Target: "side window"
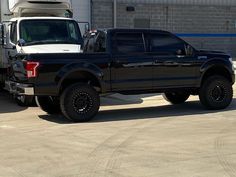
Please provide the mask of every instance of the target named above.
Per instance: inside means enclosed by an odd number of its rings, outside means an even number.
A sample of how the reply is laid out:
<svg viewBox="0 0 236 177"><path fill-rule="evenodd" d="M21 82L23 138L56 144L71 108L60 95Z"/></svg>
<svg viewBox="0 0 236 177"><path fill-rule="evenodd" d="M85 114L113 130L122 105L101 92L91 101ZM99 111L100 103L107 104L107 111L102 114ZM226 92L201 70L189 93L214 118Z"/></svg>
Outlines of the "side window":
<svg viewBox="0 0 236 177"><path fill-rule="evenodd" d="M115 41L113 43L113 47L112 47L114 52L120 54L140 54L145 52L145 45L143 40L143 36L142 33L117 33L115 37Z"/></svg>
<svg viewBox="0 0 236 177"><path fill-rule="evenodd" d="M174 36L169 34L152 34L151 37L150 44L151 42L151 47L150 51L158 54L169 55L184 55L186 54L185 49L185 43L181 40Z"/></svg>
<svg viewBox="0 0 236 177"><path fill-rule="evenodd" d="M12 43L16 44L17 42L17 23L12 23L11 26L10 35L10 39Z"/></svg>

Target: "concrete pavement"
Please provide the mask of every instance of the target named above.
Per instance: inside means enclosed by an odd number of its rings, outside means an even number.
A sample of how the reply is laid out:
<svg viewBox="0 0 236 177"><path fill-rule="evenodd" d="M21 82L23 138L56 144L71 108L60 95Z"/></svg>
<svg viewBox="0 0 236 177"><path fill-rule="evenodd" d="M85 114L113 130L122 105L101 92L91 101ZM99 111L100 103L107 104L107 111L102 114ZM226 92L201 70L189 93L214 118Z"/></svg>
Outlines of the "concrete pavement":
<svg viewBox="0 0 236 177"><path fill-rule="evenodd" d="M47 115L37 108L32 108L24 109L17 106L10 100L6 94L0 93L0 100L0 177L236 177L236 94L230 107L225 110L219 111L210 111L204 110L198 101L198 97L191 97L187 103L175 106L170 105L159 96L147 95L123 97L120 95L114 95L102 100L104 106L94 121L88 123L74 124L68 121L59 115L51 116ZM112 106L111 102L118 104ZM234 89L236 93L236 85Z"/></svg>

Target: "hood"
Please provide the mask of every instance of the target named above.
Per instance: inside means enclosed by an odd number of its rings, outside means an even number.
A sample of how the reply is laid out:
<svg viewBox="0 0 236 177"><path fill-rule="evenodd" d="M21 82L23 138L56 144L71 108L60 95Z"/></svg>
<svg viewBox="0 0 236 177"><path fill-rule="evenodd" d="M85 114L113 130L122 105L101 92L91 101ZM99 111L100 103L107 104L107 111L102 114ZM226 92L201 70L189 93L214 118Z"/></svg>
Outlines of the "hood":
<svg viewBox="0 0 236 177"><path fill-rule="evenodd" d="M206 50L200 50L198 51L202 54L220 54L227 55L227 53L220 51Z"/></svg>
<svg viewBox="0 0 236 177"><path fill-rule="evenodd" d="M18 46L17 47L17 51L20 53L24 53L28 54L28 53L32 54L39 53L81 53L81 47L80 45L70 44L43 44L45 45L41 45L23 46L22 48Z"/></svg>
<svg viewBox="0 0 236 177"><path fill-rule="evenodd" d="M200 50L198 54L199 58L206 58L204 59L211 58L215 58L219 57L227 59L231 58L230 54L224 53L226 52L218 51L203 50Z"/></svg>

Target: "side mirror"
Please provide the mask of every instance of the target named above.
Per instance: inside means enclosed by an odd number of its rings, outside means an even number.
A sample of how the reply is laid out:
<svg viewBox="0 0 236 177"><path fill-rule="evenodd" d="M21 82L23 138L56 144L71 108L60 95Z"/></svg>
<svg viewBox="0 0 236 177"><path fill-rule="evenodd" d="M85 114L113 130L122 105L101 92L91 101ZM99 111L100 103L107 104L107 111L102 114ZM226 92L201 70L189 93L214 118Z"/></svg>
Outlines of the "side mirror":
<svg viewBox="0 0 236 177"><path fill-rule="evenodd" d="M17 41L17 45L21 47L23 47L25 44L26 43L24 39L20 39Z"/></svg>
<svg viewBox="0 0 236 177"><path fill-rule="evenodd" d="M5 38L6 40L5 34L4 30L5 32L4 27L4 26L1 22L0 24L0 45L2 46L6 45L6 41Z"/></svg>
<svg viewBox="0 0 236 177"><path fill-rule="evenodd" d="M187 57L188 56L192 56L194 51L193 49L194 48L189 45L186 45L185 48Z"/></svg>

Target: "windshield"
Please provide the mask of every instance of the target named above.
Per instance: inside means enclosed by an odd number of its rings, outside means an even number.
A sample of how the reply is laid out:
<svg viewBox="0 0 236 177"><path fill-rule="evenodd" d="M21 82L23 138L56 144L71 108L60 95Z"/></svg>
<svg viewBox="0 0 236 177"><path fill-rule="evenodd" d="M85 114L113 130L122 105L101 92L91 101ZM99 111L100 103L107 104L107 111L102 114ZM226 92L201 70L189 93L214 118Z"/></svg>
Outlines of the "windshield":
<svg viewBox="0 0 236 177"><path fill-rule="evenodd" d="M49 44L82 44L82 39L80 31L78 25L75 21L71 20L22 20L20 24L20 39L22 39L25 41L25 45L30 45Z"/></svg>

